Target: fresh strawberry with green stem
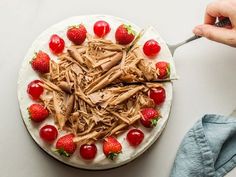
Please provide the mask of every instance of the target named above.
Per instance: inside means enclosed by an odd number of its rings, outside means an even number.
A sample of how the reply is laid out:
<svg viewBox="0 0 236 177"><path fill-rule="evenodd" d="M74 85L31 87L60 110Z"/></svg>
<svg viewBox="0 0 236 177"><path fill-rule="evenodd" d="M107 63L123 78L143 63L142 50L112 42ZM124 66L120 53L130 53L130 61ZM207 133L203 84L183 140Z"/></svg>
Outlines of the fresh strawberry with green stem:
<svg viewBox="0 0 236 177"><path fill-rule="evenodd" d="M49 116L49 112L48 109L43 106L44 105L38 104L32 104L28 109L29 115L31 120L35 121L36 122L40 122L44 120Z"/></svg>
<svg viewBox="0 0 236 177"><path fill-rule="evenodd" d="M48 73L50 69L50 57L45 52L41 51L37 52L39 53L36 53L34 58L32 59L31 64L32 68L36 71L42 74Z"/></svg>
<svg viewBox="0 0 236 177"><path fill-rule="evenodd" d="M77 147L76 143L73 142L74 135L71 133L72 134L68 134L63 136L58 139L56 144L56 148L55 152L59 153L61 155L66 157L70 157L75 151Z"/></svg>
<svg viewBox="0 0 236 177"><path fill-rule="evenodd" d="M170 77L170 64L168 62L162 61L161 62L157 62L156 64L156 68L158 72L158 78L161 79L165 79Z"/></svg>
<svg viewBox="0 0 236 177"><path fill-rule="evenodd" d="M69 29L67 31L67 38L75 44L78 45L80 45L85 41L87 32L86 27L85 29L84 25L81 24L77 26L73 26L69 27Z"/></svg>
<svg viewBox="0 0 236 177"><path fill-rule="evenodd" d="M122 150L122 146L121 145L115 137L111 136L110 136L106 138L105 139L103 145L103 151L107 158L112 159L110 160L114 160Z"/></svg>
<svg viewBox="0 0 236 177"><path fill-rule="evenodd" d="M140 120L143 126L147 128L151 128L156 126L159 118L160 117L160 113L156 110L153 108L144 108L139 112L141 112L141 116L142 116Z"/></svg>
<svg viewBox="0 0 236 177"><path fill-rule="evenodd" d="M136 34L134 30L132 29L131 25L121 24L123 25L120 25L117 29L115 33L115 36L116 40L119 44L126 45L130 43L134 40Z"/></svg>

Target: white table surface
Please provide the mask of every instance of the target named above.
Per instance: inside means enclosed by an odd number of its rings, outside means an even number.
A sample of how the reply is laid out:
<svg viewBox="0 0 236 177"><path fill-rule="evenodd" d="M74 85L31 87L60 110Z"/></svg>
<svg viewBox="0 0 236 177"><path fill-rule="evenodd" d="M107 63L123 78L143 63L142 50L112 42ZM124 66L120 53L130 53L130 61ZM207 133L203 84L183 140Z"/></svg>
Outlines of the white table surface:
<svg viewBox="0 0 236 177"><path fill-rule="evenodd" d="M229 114L236 106L236 49L202 39L193 42L179 48L174 55L177 69L180 79L174 82L174 99L170 119L165 130L157 142L143 155L133 162L120 168L108 171L92 172L71 168L60 163L48 156L36 146L28 134L21 119L18 106L16 91L16 86L18 75L18 71L24 56L34 39L45 29L51 25L71 16L86 14L108 14L121 17L126 18L144 28L150 24L157 28L157 29L165 40L171 43L176 43L190 36L193 27L202 22L205 7L209 1L205 0L180 0L176 1L170 0L120 0L116 1L108 0L69 0L65 1L55 0L0 0L0 79L1 83L0 92L0 111L1 115L0 132L0 176L3 177L65 177L75 177L79 176L88 177L106 177L110 176L117 177L155 177L168 177L178 147L184 135L200 117L206 113ZM231 177L236 176L236 168L226 176Z"/></svg>

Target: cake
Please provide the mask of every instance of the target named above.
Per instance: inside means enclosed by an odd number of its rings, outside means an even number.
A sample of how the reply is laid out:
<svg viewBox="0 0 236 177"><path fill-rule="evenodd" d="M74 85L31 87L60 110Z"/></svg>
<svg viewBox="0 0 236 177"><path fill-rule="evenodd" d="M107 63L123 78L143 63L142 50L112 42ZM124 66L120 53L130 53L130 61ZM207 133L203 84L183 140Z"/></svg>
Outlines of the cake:
<svg viewBox="0 0 236 177"><path fill-rule="evenodd" d="M30 134L37 144L50 155L64 163L79 168L95 170L114 168L130 162L141 154L152 145L162 132L168 120L172 99L172 84L171 80L176 78L174 63L170 52L165 42L153 27L143 30L129 21L115 17L103 15L89 15L69 18L47 29L34 41L27 54L20 70L18 82L18 99L23 120ZM37 98L32 97L29 92L29 83L43 88ZM158 47L153 50L143 49L149 40L157 41ZM152 93L159 89L165 90L163 100L155 99ZM106 22L109 26L102 31L94 28L97 22ZM133 38L122 39L123 31L116 32L121 25ZM68 30L74 28L86 33L86 38L72 30L68 36ZM145 115L153 115L152 125L144 121ZM69 139L74 144L66 149L62 148ZM39 64L34 61L40 57L45 59L45 63L39 60ZM38 116L36 111L40 110L45 116ZM55 128L54 134L50 134L50 126ZM72 38L76 34L79 39ZM167 66L162 71L163 64ZM155 55L151 55L153 51ZM49 131L50 136L47 137Z"/></svg>

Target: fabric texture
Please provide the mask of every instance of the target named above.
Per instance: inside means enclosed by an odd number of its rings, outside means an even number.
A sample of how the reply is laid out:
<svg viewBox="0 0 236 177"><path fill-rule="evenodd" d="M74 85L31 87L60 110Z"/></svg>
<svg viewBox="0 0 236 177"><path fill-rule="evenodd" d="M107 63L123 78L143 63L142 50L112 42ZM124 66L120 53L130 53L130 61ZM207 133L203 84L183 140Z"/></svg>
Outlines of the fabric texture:
<svg viewBox="0 0 236 177"><path fill-rule="evenodd" d="M217 115L206 115L198 121L194 125L185 136L180 146L175 159L170 176L171 177L221 177L226 174L236 166L236 118Z"/></svg>

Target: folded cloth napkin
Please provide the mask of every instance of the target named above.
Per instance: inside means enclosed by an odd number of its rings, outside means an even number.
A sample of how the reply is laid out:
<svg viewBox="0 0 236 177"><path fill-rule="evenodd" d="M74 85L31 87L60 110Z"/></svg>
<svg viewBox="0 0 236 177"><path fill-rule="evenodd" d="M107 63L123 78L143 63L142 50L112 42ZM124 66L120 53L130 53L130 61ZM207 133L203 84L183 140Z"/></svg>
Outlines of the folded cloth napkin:
<svg viewBox="0 0 236 177"><path fill-rule="evenodd" d="M173 177L221 177L231 170L236 166L236 118L231 117L227 117L216 115L206 115L196 123L185 136L180 146L175 159L170 176Z"/></svg>

